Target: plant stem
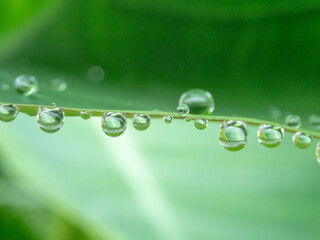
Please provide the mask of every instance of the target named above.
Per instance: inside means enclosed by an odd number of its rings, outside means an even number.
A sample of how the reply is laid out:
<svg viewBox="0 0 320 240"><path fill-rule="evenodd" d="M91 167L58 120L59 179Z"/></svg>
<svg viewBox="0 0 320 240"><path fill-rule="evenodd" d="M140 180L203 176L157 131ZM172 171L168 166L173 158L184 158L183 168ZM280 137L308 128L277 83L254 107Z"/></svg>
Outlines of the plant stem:
<svg viewBox="0 0 320 240"><path fill-rule="evenodd" d="M180 116L179 114L171 112L151 111L139 111L117 110L110 110L88 109L70 108L64 107L59 108L65 112L65 116L80 116L80 110L86 110L91 112L92 116L100 117L104 115L104 113L109 112L120 112L129 119L136 113L145 114L149 115L149 117L154 118L161 118L165 116L172 116L177 119L181 119L190 118L191 120L200 119L205 119L209 121L216 122L222 122L232 120L242 121L249 125L256 126L262 124L275 125L283 128L287 132L293 133L300 132L311 135L313 138L320 139L320 133L312 131L307 130L299 129L274 122L267 121L253 118L237 117L222 116L206 115L197 115L189 114L185 116ZM52 106L44 105L34 105L16 104L20 112L25 113L31 116L35 116L37 113L39 107L53 108Z"/></svg>

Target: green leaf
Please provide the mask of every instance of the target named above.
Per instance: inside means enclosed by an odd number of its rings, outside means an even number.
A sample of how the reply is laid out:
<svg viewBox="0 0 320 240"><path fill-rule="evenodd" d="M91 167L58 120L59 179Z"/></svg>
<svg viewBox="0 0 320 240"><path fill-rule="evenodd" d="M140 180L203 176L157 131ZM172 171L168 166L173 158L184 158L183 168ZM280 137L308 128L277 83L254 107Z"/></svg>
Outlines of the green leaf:
<svg viewBox="0 0 320 240"><path fill-rule="evenodd" d="M316 138L308 150L297 149L291 141L293 129L287 128L283 142L276 149L267 149L258 143L256 137L257 126L249 126L248 144L240 152L228 152L218 144L218 124L212 120L206 130L199 131L190 123L177 118L170 126L153 117L150 128L143 132L135 131L129 123L126 133L118 138L110 138L102 132L98 117L84 121L77 117L80 109L94 109L96 116L109 109L117 109L131 115L135 112L142 111L157 116L174 112L181 94L190 88L202 88L211 92L216 101L216 110L210 120L241 119L258 124L260 120L276 122L281 126L286 115L292 113L300 115L303 121L302 129L312 130L307 118L312 114L319 114L319 22L319 3L315 1L220 1L133 1L71 0L66 4L62 1L35 1L27 8L14 4L18 11L26 14L10 25L1 21L0 62L0 81L10 84L10 90L0 90L0 102L18 104L24 112L34 115L36 106L54 103L68 112L63 128L55 134L46 134L37 127L36 118L20 113L14 122L0 124L1 167L6 175L36 199L59 220L48 231L50 236L66 231L75 227L91 239L247 239L316 239L320 232L317 223L320 197L318 183L320 176L314 153ZM14 78L23 73L36 75L40 85L40 93L27 98L16 93L13 87ZM105 72L105 79L99 83L90 82L87 75L88 69L95 65L101 66ZM65 92L54 92L50 85L53 78L65 79L69 85ZM269 114L269 106L278 106L282 111L281 118L274 120ZM0 15L5 19L18 17L13 15Z"/></svg>

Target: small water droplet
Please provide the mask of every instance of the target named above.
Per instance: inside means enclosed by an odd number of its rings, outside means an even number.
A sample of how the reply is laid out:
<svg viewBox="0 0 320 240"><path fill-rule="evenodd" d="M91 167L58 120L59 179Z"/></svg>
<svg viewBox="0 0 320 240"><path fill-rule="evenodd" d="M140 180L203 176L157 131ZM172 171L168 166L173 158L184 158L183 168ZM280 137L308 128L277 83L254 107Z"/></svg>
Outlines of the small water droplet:
<svg viewBox="0 0 320 240"><path fill-rule="evenodd" d="M11 104L7 104L9 105L0 105L0 120L4 122L9 122L14 120L18 114L18 110L17 107Z"/></svg>
<svg viewBox="0 0 320 240"><path fill-rule="evenodd" d="M184 116L188 114L189 112L189 106L185 104L180 104L177 108L177 113L182 116Z"/></svg>
<svg viewBox="0 0 320 240"><path fill-rule="evenodd" d="M319 130L320 128L320 116L315 114L312 114L309 118L309 124L315 129Z"/></svg>
<svg viewBox="0 0 320 240"><path fill-rule="evenodd" d="M173 117L171 116L164 116L163 119L165 123L169 124L173 122Z"/></svg>
<svg viewBox="0 0 320 240"><path fill-rule="evenodd" d="M105 73L102 67L100 66L93 66L89 68L88 73L88 79L93 82L97 83L102 81L104 78Z"/></svg>
<svg viewBox="0 0 320 240"><path fill-rule="evenodd" d="M10 86L8 83L4 82L0 82L0 89L3 90L7 90L11 87Z"/></svg>
<svg viewBox="0 0 320 240"><path fill-rule="evenodd" d="M277 107L273 106L269 108L269 112L271 117L274 119L279 119L281 117L282 113L281 109Z"/></svg>
<svg viewBox="0 0 320 240"><path fill-rule="evenodd" d="M227 123L225 122L220 125L219 134L219 141L222 146L226 149L230 151L236 151L240 150L246 145L247 139L247 126L244 122L240 121L228 121Z"/></svg>
<svg viewBox="0 0 320 240"><path fill-rule="evenodd" d="M135 114L132 119L132 123L135 129L142 131L142 130L146 130L150 125L150 117L148 115L142 114Z"/></svg>
<svg viewBox="0 0 320 240"><path fill-rule="evenodd" d="M215 107L214 100L211 94L207 91L200 89L191 89L182 94L179 100L179 104L186 104L189 106L191 115L192 114L202 114L207 115L211 114L214 110Z"/></svg>
<svg viewBox="0 0 320 240"><path fill-rule="evenodd" d="M40 108L38 109L37 118L37 122L40 129L48 133L52 133L56 132L61 129L64 123L64 117L65 117L64 113L61 109L57 108L52 109L50 108Z"/></svg>
<svg viewBox="0 0 320 240"><path fill-rule="evenodd" d="M259 126L258 133L258 141L265 146L271 148L278 146L281 142L283 138L284 134L284 129L280 127L275 126L271 125L263 124Z"/></svg>
<svg viewBox="0 0 320 240"><path fill-rule="evenodd" d="M51 107L55 108L56 107L56 103L54 101L52 104L51 102Z"/></svg>
<svg viewBox="0 0 320 240"><path fill-rule="evenodd" d="M316 157L319 164L320 164L320 142L318 142L316 149Z"/></svg>
<svg viewBox="0 0 320 240"><path fill-rule="evenodd" d="M297 115L288 115L285 120L285 124L290 127L299 128L301 125L301 118Z"/></svg>
<svg viewBox="0 0 320 240"><path fill-rule="evenodd" d="M59 92L64 92L67 88L67 82L65 80L61 79L52 79L51 84L52 91L53 90Z"/></svg>
<svg viewBox="0 0 320 240"><path fill-rule="evenodd" d="M190 122L191 120L191 118L186 118L184 119L186 122Z"/></svg>
<svg viewBox="0 0 320 240"><path fill-rule="evenodd" d="M194 122L195 127L200 130L201 130L205 129L208 125L208 120L204 119L196 119Z"/></svg>
<svg viewBox="0 0 320 240"><path fill-rule="evenodd" d="M305 149L309 147L311 145L312 141L312 137L310 135L302 133L303 132L298 132L294 134L292 140L295 145L296 146L301 149Z"/></svg>
<svg viewBox="0 0 320 240"><path fill-rule="evenodd" d="M30 96L34 94L39 91L39 85L37 80L34 76L30 75L21 75L17 77L14 82L14 86L17 92L25 96Z"/></svg>
<svg viewBox="0 0 320 240"><path fill-rule="evenodd" d="M80 113L81 118L85 120L86 120L90 119L92 115L90 111L85 110L81 110Z"/></svg>
<svg viewBox="0 0 320 240"><path fill-rule="evenodd" d="M104 115L101 120L101 123L102 129L108 136L115 137L122 135L125 131L127 126L127 121L125 117L120 113L116 113L111 112L104 114Z"/></svg>

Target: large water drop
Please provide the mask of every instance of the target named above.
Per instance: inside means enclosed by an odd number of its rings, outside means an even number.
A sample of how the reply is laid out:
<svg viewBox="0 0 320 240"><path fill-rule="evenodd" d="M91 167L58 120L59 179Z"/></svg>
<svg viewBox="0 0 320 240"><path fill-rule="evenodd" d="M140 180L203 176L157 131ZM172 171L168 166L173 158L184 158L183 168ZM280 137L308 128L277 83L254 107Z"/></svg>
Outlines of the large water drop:
<svg viewBox="0 0 320 240"><path fill-rule="evenodd" d="M142 131L147 129L150 125L150 117L148 115L142 114L135 114L132 119L132 123L135 129Z"/></svg>
<svg viewBox="0 0 320 240"><path fill-rule="evenodd" d="M294 134L292 140L295 145L296 146L301 149L305 149L309 147L311 145L312 141L312 137L310 135L299 132L298 132Z"/></svg>
<svg viewBox="0 0 320 240"><path fill-rule="evenodd" d="M258 133L258 141L263 145L267 147L272 148L278 146L281 142L283 138L284 134L284 129L280 127L275 126L271 125L263 124L259 126Z"/></svg>
<svg viewBox="0 0 320 240"><path fill-rule="evenodd" d="M227 121L229 122L225 122L220 125L219 134L219 140L221 145L226 149L230 151L237 151L242 149L245 145L247 141L247 128L246 124L241 121Z"/></svg>
<svg viewBox="0 0 320 240"><path fill-rule="evenodd" d="M299 128L301 125L301 118L297 115L288 115L285 120L285 124L290 127Z"/></svg>
<svg viewBox="0 0 320 240"><path fill-rule="evenodd" d="M14 120L18 114L18 110L17 107L11 104L7 105L0 105L0 120L4 122L9 122Z"/></svg>
<svg viewBox="0 0 320 240"><path fill-rule="evenodd" d="M14 82L14 86L17 92L24 95L25 96L29 96L34 94L39 91L39 85L37 80L34 76L30 75L21 75L17 77Z"/></svg>
<svg viewBox="0 0 320 240"><path fill-rule="evenodd" d="M102 67L100 66L93 66L89 68L88 73L88 79L93 82L97 83L102 81L104 79L105 73Z"/></svg>
<svg viewBox="0 0 320 240"><path fill-rule="evenodd" d="M186 104L189 106L191 115L192 114L202 114L207 115L211 114L214 110L215 107L214 100L211 94L207 91L200 89L192 89L182 94L179 100L179 104Z"/></svg>
<svg viewBox="0 0 320 240"><path fill-rule="evenodd" d="M111 112L107 113L102 117L101 122L102 129L108 136L115 137L122 135L125 131L127 126L127 121L125 117L120 113L116 113Z"/></svg>
<svg viewBox="0 0 320 240"><path fill-rule="evenodd" d="M37 122L40 129L48 133L52 133L56 132L61 129L64 123L64 117L65 117L64 113L61 109L57 108L40 108L38 109L37 118Z"/></svg>
<svg viewBox="0 0 320 240"><path fill-rule="evenodd" d="M200 130L202 130L206 128L207 128L208 124L208 120L204 119L196 119L194 123L195 127Z"/></svg>

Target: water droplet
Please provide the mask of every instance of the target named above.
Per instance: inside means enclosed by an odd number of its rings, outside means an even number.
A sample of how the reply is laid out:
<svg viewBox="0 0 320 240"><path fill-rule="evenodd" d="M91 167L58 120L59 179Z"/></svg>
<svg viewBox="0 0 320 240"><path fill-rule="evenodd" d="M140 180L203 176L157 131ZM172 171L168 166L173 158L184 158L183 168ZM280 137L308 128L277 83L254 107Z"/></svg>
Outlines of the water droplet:
<svg viewBox="0 0 320 240"><path fill-rule="evenodd" d="M4 82L0 82L0 89L3 90L7 90L11 87L10 86L8 83Z"/></svg>
<svg viewBox="0 0 320 240"><path fill-rule="evenodd" d="M188 114L189 112L189 106L185 104L180 104L177 108L177 113L182 116L184 116Z"/></svg>
<svg viewBox="0 0 320 240"><path fill-rule="evenodd" d="M165 123L169 124L173 122L173 117L171 116L164 116L163 119Z"/></svg>
<svg viewBox="0 0 320 240"><path fill-rule="evenodd" d="M274 119L279 119L281 117L282 113L281 109L277 107L273 106L269 108L269 112L271 117Z"/></svg>
<svg viewBox="0 0 320 240"><path fill-rule="evenodd" d="M132 119L132 123L135 129L139 130L143 131L141 130L146 130L150 125L150 117L148 115L142 114L135 114Z"/></svg>
<svg viewBox="0 0 320 240"><path fill-rule="evenodd" d="M194 123L195 127L200 130L201 130L205 129L208 125L208 120L204 119L196 119Z"/></svg>
<svg viewBox="0 0 320 240"><path fill-rule="evenodd" d="M11 104L7 105L0 105L0 120L4 122L9 122L14 120L18 114L18 110L17 107Z"/></svg>
<svg viewBox="0 0 320 240"><path fill-rule="evenodd" d="M320 142L318 142L316 149L316 157L319 164L320 164Z"/></svg>
<svg viewBox="0 0 320 240"><path fill-rule="evenodd" d="M101 82L104 78L105 73L102 67L98 66L93 66L89 68L88 73L88 79L93 82L98 83L96 82Z"/></svg>
<svg viewBox="0 0 320 240"><path fill-rule="evenodd" d="M116 113L111 112L104 114L104 115L101 120L101 123L102 129L108 136L115 137L122 135L126 129L127 125L127 121L125 117L120 113Z"/></svg>
<svg viewBox="0 0 320 240"><path fill-rule="evenodd" d="M202 114L207 115L211 114L214 110L215 107L214 100L211 94L207 91L200 89L191 89L182 94L179 100L179 104L186 104L189 106L191 115L192 114Z"/></svg>
<svg viewBox="0 0 320 240"><path fill-rule="evenodd" d="M17 77L14 82L14 86L17 92L24 95L25 96L29 96L34 94L39 91L39 85L37 80L34 76L30 75L21 75Z"/></svg>
<svg viewBox="0 0 320 240"><path fill-rule="evenodd" d="M90 111L85 110L81 110L80 113L81 118L85 120L91 119L90 118L92 115Z"/></svg>
<svg viewBox="0 0 320 240"><path fill-rule="evenodd" d="M245 123L241 121L228 121L227 123L225 122L220 125L219 134L219 140L221 145L226 149L232 151L236 151L240 150L246 145L247 137L247 127Z"/></svg>
<svg viewBox="0 0 320 240"><path fill-rule="evenodd" d="M186 122L190 122L191 120L191 118L186 118L184 119Z"/></svg>
<svg viewBox="0 0 320 240"><path fill-rule="evenodd" d="M50 108L40 108L38 109L37 118L37 122L40 129L48 133L52 133L56 132L61 129L64 123L64 117L65 117L64 113L61 109L57 108L52 109Z"/></svg>
<svg viewBox="0 0 320 240"><path fill-rule="evenodd" d="M320 116L315 114L312 114L309 118L309 124L315 129L319 130L320 128Z"/></svg>
<svg viewBox="0 0 320 240"><path fill-rule="evenodd" d="M56 103L54 101L52 104L51 102L51 105L54 109L56 107Z"/></svg>
<svg viewBox="0 0 320 240"><path fill-rule="evenodd" d="M297 115L288 115L285 120L285 124L290 127L299 128L301 125L301 118Z"/></svg>
<svg viewBox="0 0 320 240"><path fill-rule="evenodd" d="M296 146L301 149L305 149L309 147L311 145L312 141L312 137L310 135L299 132L298 132L294 134L292 140L295 145Z"/></svg>
<svg viewBox="0 0 320 240"><path fill-rule="evenodd" d="M258 141L265 146L271 148L278 146L281 142L283 138L284 133L284 129L283 128L271 125L270 125L263 124L259 126L258 133Z"/></svg>
<svg viewBox="0 0 320 240"><path fill-rule="evenodd" d="M67 88L67 82L65 80L59 79L52 79L51 84L52 91L53 90L59 92L64 92Z"/></svg>

